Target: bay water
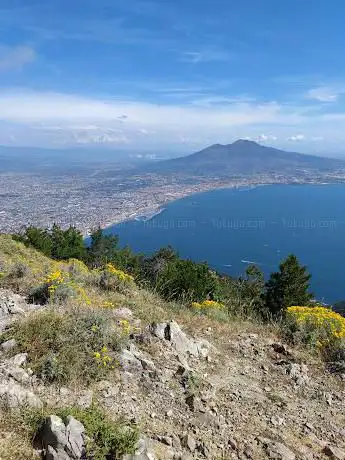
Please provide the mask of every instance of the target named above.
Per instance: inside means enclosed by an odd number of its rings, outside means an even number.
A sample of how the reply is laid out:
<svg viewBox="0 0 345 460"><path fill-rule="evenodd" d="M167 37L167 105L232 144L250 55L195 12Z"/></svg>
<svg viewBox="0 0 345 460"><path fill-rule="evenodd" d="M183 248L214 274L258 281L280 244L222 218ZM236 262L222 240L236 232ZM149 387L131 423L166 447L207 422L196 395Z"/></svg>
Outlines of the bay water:
<svg viewBox="0 0 345 460"><path fill-rule="evenodd" d="M312 275L312 291L319 300L331 303L345 299L345 272L343 264L345 253L345 184L333 185L279 185L261 186L250 189L225 189L197 194L169 203L163 211L149 219L138 219L118 224L108 228L105 232L119 234L121 245L128 245L138 252L149 254L163 246L170 245L178 251L181 257L190 258L196 261L206 261L219 272L237 276L244 273L247 265L255 262L268 278L270 272L277 270L281 260L291 253L296 254L302 263L307 266Z"/></svg>

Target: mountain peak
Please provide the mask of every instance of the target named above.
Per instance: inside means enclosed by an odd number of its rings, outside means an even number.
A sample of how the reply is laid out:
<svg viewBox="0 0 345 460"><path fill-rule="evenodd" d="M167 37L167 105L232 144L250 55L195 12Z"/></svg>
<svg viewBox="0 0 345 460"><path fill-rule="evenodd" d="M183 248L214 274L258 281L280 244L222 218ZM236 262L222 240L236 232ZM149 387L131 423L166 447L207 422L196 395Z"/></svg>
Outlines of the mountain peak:
<svg viewBox="0 0 345 460"><path fill-rule="evenodd" d="M231 144L234 145L254 145L258 146L261 145L254 141L246 139L238 139Z"/></svg>

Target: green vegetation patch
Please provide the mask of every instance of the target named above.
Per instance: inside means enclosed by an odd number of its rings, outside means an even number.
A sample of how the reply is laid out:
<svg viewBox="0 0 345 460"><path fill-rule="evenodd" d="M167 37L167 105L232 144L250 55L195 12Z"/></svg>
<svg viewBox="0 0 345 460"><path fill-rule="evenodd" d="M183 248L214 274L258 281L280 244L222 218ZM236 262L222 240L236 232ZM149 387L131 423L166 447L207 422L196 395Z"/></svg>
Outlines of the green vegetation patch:
<svg viewBox="0 0 345 460"><path fill-rule="evenodd" d="M18 344L15 352L28 352L29 365L38 377L47 382L55 382L61 384L78 382L85 385L95 380L103 378L117 366L116 353L121 347L126 339L122 329L117 327L108 317L104 311L101 314L91 310L84 310L80 309L62 313L52 310L37 312L16 322L2 339L14 338Z"/></svg>
<svg viewBox="0 0 345 460"><path fill-rule="evenodd" d="M23 439L27 439L28 443L39 439L39 434L45 420L48 416L53 414L59 416L65 423L67 416L72 416L84 425L86 437L86 448L87 458L91 458L94 460L119 459L126 454L134 454L139 438L139 431L138 427L121 419L114 421L108 417L102 408L94 404L90 407L85 409L74 407L59 408L47 407L40 410L31 409L27 408L17 412L10 412L6 413L7 427L19 430Z"/></svg>

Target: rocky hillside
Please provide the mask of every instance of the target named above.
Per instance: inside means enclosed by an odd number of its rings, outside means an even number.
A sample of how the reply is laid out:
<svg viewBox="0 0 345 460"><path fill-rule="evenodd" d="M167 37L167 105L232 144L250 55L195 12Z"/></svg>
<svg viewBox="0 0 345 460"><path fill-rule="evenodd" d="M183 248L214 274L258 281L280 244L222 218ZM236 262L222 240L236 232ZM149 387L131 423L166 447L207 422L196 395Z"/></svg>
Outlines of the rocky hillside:
<svg viewBox="0 0 345 460"><path fill-rule="evenodd" d="M339 367L337 373L331 373L318 355L300 347L293 348L285 342L280 327L217 314L198 314L180 305L166 303L153 294L137 288L130 279L122 279L123 285L104 284L104 274L92 273L78 261L54 262L4 236L0 236L0 459L4 460L44 458L58 460L81 459L167 460L172 459L279 459L283 460L324 459L345 459L344 375Z"/></svg>

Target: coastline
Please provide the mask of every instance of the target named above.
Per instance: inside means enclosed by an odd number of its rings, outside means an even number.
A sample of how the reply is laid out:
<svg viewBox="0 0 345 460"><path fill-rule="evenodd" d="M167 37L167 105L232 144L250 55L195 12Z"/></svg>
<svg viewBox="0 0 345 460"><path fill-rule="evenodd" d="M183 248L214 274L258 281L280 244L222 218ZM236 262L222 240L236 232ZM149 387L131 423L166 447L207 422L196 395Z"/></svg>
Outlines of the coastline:
<svg viewBox="0 0 345 460"><path fill-rule="evenodd" d="M224 181L217 181L197 183L192 185L184 186L180 184L174 184L145 188L137 191L135 202L129 202L109 218L93 223L87 227L84 226L82 232L85 237L90 236L90 228L94 228L99 225L104 230L120 225L132 220L138 220L142 217L148 216L148 221L165 210L163 207L173 202L190 196L215 190L228 189L237 189L240 191L248 191L258 187L273 185L328 185L340 183L338 181L325 181L324 179L319 181L315 178L310 178L310 180L302 179L272 178L268 179L266 176L261 178L235 179ZM139 203L146 203L140 206ZM340 182L344 184L344 179Z"/></svg>

